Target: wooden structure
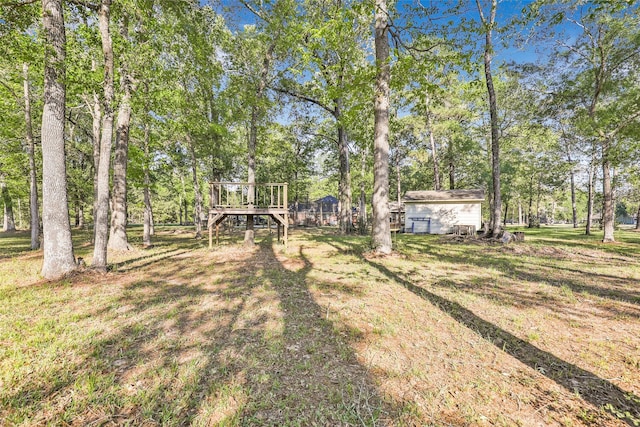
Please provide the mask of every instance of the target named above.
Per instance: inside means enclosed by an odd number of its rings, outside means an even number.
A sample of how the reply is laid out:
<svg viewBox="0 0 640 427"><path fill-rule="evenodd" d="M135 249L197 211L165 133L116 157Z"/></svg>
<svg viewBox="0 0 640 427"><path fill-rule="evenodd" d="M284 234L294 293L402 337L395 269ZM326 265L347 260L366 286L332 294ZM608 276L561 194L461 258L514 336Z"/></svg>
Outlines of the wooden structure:
<svg viewBox="0 0 640 427"><path fill-rule="evenodd" d="M453 234L458 235L467 235L474 236L477 234L476 231L476 226L474 225L454 225L453 228Z"/></svg>
<svg viewBox="0 0 640 427"><path fill-rule="evenodd" d="M275 183L257 184L230 182L210 182L210 205L208 218L209 240L209 248L213 246L213 229L216 229L216 242L218 242L219 234L219 224L229 215L254 215L258 216L263 215L273 218L278 227L278 241L280 241L282 228L283 244L287 247L288 231L288 183Z"/></svg>

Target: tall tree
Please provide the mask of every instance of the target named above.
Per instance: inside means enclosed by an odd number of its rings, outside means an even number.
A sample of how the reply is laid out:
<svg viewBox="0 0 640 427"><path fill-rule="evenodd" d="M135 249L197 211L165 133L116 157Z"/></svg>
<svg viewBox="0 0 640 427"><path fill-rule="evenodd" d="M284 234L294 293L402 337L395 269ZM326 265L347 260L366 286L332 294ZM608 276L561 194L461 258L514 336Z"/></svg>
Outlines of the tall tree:
<svg viewBox="0 0 640 427"><path fill-rule="evenodd" d="M6 177L0 171L0 191L3 203L4 209L4 213L3 232L11 232L16 231L16 227L14 217L13 203L6 181Z"/></svg>
<svg viewBox="0 0 640 427"><path fill-rule="evenodd" d="M491 159L492 181L492 202L490 214L489 230L492 236L497 237L501 232L501 210L502 206L500 180L500 137L497 101L491 68L493 53L493 44L492 35L495 28L495 24L497 8L497 0L491 0L489 15L485 16L480 0L475 0L485 36L484 56L483 57L485 78L487 89L489 105L491 136Z"/></svg>
<svg viewBox="0 0 640 427"><path fill-rule="evenodd" d="M92 266L97 270L106 271L107 265L107 252L109 223L108 219L109 211L109 180L111 151L113 132L114 112L113 108L114 92L114 59L112 38L110 30L111 0L102 0L98 12L98 22L104 59L104 77L103 90L104 90L102 123L99 162L97 168L97 192L96 215L94 219L95 235L95 242Z"/></svg>
<svg viewBox="0 0 640 427"><path fill-rule="evenodd" d="M130 250L126 231L127 221L127 171L129 138L132 110L131 104L133 92L135 88L130 65L127 60L127 55L122 55L119 70L122 95L120 101L117 118L114 164L113 169L113 188L111 225L108 243L108 247L117 250ZM129 41L129 20L125 13L120 22L120 34L125 44L130 48Z"/></svg>
<svg viewBox="0 0 640 427"><path fill-rule="evenodd" d="M43 26L45 40L44 101L42 121L43 189L43 259L42 275L48 279L56 279L75 269L76 264L74 259L68 208L64 140L64 130L66 105L65 76L65 29L62 0L42 0Z"/></svg>
<svg viewBox="0 0 640 427"><path fill-rule="evenodd" d="M39 249L40 245L39 237L40 231L40 220L37 183L37 175L35 157L35 144L33 132L31 106L29 79L29 65L25 62L23 65L23 88L24 104L25 126L25 136L29 160L30 192L30 227L31 241L30 245L32 250Z"/></svg>
<svg viewBox="0 0 640 427"><path fill-rule="evenodd" d="M390 73L388 27L387 16L388 14L386 0L376 0L375 19L375 27L376 87L374 106L374 119L375 125L373 154L374 152L374 189L372 201L373 209L372 242L375 252L388 255L392 250L392 245L389 218L389 99Z"/></svg>

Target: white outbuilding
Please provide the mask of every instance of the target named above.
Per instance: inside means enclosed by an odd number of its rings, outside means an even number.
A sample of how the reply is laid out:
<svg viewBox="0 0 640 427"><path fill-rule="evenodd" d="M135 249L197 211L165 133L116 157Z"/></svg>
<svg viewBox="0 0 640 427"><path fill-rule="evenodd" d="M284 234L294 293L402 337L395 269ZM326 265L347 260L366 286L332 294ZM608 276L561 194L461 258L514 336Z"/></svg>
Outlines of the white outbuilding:
<svg viewBox="0 0 640 427"><path fill-rule="evenodd" d="M405 232L410 233L445 234L453 232L467 226L468 230L475 232L481 228L482 222L481 204L484 200L484 190L461 190L425 191L408 191L403 198L405 209Z"/></svg>

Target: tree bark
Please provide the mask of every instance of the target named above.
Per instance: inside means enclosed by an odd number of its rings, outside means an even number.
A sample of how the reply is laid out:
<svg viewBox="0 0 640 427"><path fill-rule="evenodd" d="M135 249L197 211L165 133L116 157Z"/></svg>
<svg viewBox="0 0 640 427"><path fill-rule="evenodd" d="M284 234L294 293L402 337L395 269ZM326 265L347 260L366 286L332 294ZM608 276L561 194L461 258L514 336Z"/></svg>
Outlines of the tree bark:
<svg viewBox="0 0 640 427"><path fill-rule="evenodd" d="M37 175L35 159L35 147L31 114L30 90L29 83L29 67L27 63L23 63L23 81L24 103L25 105L24 110L26 131L25 135L29 161L30 183L30 213L31 249L35 250L40 248L39 233L40 235L40 220L37 181Z"/></svg>
<svg viewBox="0 0 640 427"><path fill-rule="evenodd" d="M611 165L609 157L610 155L610 140L603 141L602 151L603 191L603 203L602 222L604 233L603 238L603 242L614 242L614 227L615 215L613 195L613 189L611 175Z"/></svg>
<svg viewBox="0 0 640 427"><path fill-rule="evenodd" d="M150 160L149 153L150 131L148 121L148 107L147 110L147 114L145 118L144 131L144 174L143 183L144 187L143 190L144 204L143 245L146 249L152 246L151 238L152 232L152 210L150 190L150 181L149 166Z"/></svg>
<svg viewBox="0 0 640 427"><path fill-rule="evenodd" d="M533 187L534 179L535 175L533 173L530 180L529 191L528 212L528 218L527 225L528 223L528 228L532 228L536 225L533 222Z"/></svg>
<svg viewBox="0 0 640 427"><path fill-rule="evenodd" d="M203 198L201 192L197 175L197 160L195 148L195 144L187 133L186 139L189 146L191 161L192 175L194 191L194 216L195 236L196 240L202 238L202 226L201 222Z"/></svg>
<svg viewBox="0 0 640 427"><path fill-rule="evenodd" d="M577 208L576 201L575 179L575 175L573 171L571 171L570 176L571 198L572 208L572 212L573 228L578 228Z"/></svg>
<svg viewBox="0 0 640 427"><path fill-rule="evenodd" d="M448 145L448 167L449 185L449 189L451 190L455 189L455 166L453 152L453 139L451 139Z"/></svg>
<svg viewBox="0 0 640 427"><path fill-rule="evenodd" d="M508 212L509 206L509 202L508 198L505 202L504 214L502 224L506 227Z"/></svg>
<svg viewBox="0 0 640 427"><path fill-rule="evenodd" d="M635 230L640 230L640 205L639 205L636 217L636 221Z"/></svg>
<svg viewBox="0 0 640 427"><path fill-rule="evenodd" d="M433 129L433 118L429 108L430 106L430 99L428 93L426 93L426 117L427 131L428 131L432 155L434 178L434 188L437 192L441 190L440 174L439 167L439 163L436 144Z"/></svg>
<svg viewBox="0 0 640 427"><path fill-rule="evenodd" d="M76 266L73 250L68 206L64 138L64 131L66 100L65 80L66 40L62 0L42 0L43 26L45 41L44 80L44 99L41 137L43 161L42 189L43 193L43 264L41 274L47 279L56 279L74 270Z"/></svg>
<svg viewBox="0 0 640 427"><path fill-rule="evenodd" d="M493 205L491 211L492 236L497 237L501 231L500 219L501 215L500 169L499 152L499 131L498 122L497 101L492 77L491 66L493 50L492 41L492 32L494 27L497 7L497 0L491 0L491 8L489 20L485 19L479 0L475 0L486 32L485 37L484 66L489 102L491 130L491 138L493 201Z"/></svg>
<svg viewBox="0 0 640 427"><path fill-rule="evenodd" d="M252 108L250 128L249 136L247 144L248 152L248 181L249 185L248 192L248 203L253 205L254 201L256 179L255 178L256 171L255 156L257 141L257 136L258 126L263 114L261 104L264 98L269 70L274 49L276 44L272 42L267 49L265 54L260 72L260 77L256 91L256 103ZM244 244L248 246L253 246L255 242L254 223L254 219L253 215L247 215L246 232L245 230Z"/></svg>
<svg viewBox="0 0 640 427"><path fill-rule="evenodd" d="M0 188L1 196L3 200L4 210L4 215L3 232L11 232L16 231L12 200L7 186L5 180L4 176L0 176Z"/></svg>
<svg viewBox="0 0 640 427"><path fill-rule="evenodd" d="M121 80L121 85L123 92L119 107L116 132L115 153L113 169L113 184L111 224L108 247L112 249L124 251L133 249L128 242L126 230L127 222L127 178L128 150L130 126L132 110L131 105L131 99L134 88L132 74L124 61L120 68ZM126 41L128 37L127 22L125 18L121 23L121 34Z"/></svg>
<svg viewBox="0 0 640 427"><path fill-rule="evenodd" d="M248 163L248 188L247 201L251 206L254 202L255 186L256 181L255 176L256 165L255 160L257 140L257 132L259 117L258 106L254 105L252 109L249 138L248 137L247 148L248 155L247 159ZM244 244L247 246L253 246L255 242L254 219L253 215L247 215L246 227L244 239ZM257 93L260 100L264 89L263 82L261 81Z"/></svg>
<svg viewBox="0 0 640 427"><path fill-rule="evenodd" d="M523 223L523 219L522 204L520 198L518 201L518 225L522 225Z"/></svg>
<svg viewBox="0 0 640 427"><path fill-rule="evenodd" d="M587 213L587 217L585 229L585 235L591 235L591 230L593 218L594 192L595 166L595 162L592 158L592 161L589 167L588 178L588 192Z"/></svg>
<svg viewBox="0 0 640 427"><path fill-rule="evenodd" d="M360 219L359 217L360 224L359 226L361 234L365 234L367 226L367 219L366 196L365 188L366 168L366 149L363 149L361 153L361 175L360 192L359 203Z"/></svg>
<svg viewBox="0 0 640 427"><path fill-rule="evenodd" d="M334 115L337 123L339 162L340 175L339 184L339 200L340 204L339 221L340 234L348 234L353 231L352 216L352 200L349 150L347 136L345 126L341 123L342 117L342 99L335 99L335 111Z"/></svg>
<svg viewBox="0 0 640 427"><path fill-rule="evenodd" d="M94 225L92 240L95 244L95 220L97 216L98 196L98 168L100 160L100 141L101 133L102 111L101 103L96 92L93 95L93 101L91 106L92 126L93 161L93 194L94 198L93 202L92 217Z"/></svg>
<svg viewBox="0 0 640 427"><path fill-rule="evenodd" d="M97 171L97 198L95 224L95 242L92 266L97 270L106 271L107 259L109 200L109 181L110 159L113 131L114 70L113 47L109 25L111 0L102 0L98 14L99 28L101 37L104 60L104 101L99 161Z"/></svg>
<svg viewBox="0 0 640 427"><path fill-rule="evenodd" d="M372 202L373 208L372 243L375 252L382 254L389 254L392 250L392 243L390 230L388 197L389 185L389 92L390 78L389 49L386 0L376 0L375 19L375 30L376 80L376 89L374 103L374 187Z"/></svg>

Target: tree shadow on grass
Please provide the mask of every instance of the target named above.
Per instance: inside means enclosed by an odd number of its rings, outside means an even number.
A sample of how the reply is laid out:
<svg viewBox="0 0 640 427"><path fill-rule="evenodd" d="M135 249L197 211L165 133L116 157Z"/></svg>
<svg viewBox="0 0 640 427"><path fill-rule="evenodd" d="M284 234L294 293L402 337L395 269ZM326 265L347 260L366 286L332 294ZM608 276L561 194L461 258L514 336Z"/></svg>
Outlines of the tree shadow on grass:
<svg viewBox="0 0 640 427"><path fill-rule="evenodd" d="M429 245L410 245L411 249L439 260L468 268L473 266L485 269L490 268L496 269L506 276L535 283L544 283L557 288L565 286L573 292L593 295L606 299L640 305L640 290L636 290L630 286L630 280L617 277L610 277L574 270L566 270L578 276L573 278L563 277L559 280L555 280L552 274L546 274L539 269L544 267L553 270L565 268L541 264L532 264L521 258L517 259L493 253L489 256L473 251L462 252L465 246L460 246L460 251L454 254L450 251L445 251ZM609 286L586 285L580 276L585 276L585 280L595 276L603 278ZM624 310L624 314L636 317L640 317L640 309L634 309L630 306L628 310Z"/></svg>
<svg viewBox="0 0 640 427"><path fill-rule="evenodd" d="M413 283L380 263L368 259L362 256L362 260L391 280L434 305L457 321L461 324L474 331L481 337L501 350L549 378L572 393L577 393L585 400L599 408L603 408L632 425L640 420L640 397L630 392L625 391L608 381L597 376L590 372L565 361L519 338L497 326L483 319L456 302L449 300Z"/></svg>
<svg viewBox="0 0 640 427"><path fill-rule="evenodd" d="M302 249L292 258L275 253L271 239L267 239L253 250L238 249L229 255L195 254L203 259L165 254L165 259L136 268L136 276L119 272L100 277L99 282L86 286L79 277L71 286L95 287L94 292L100 295L102 287L114 293L103 300L92 300L92 295L82 295L86 300L74 301L80 308L70 319L61 318L65 333L87 334L77 338L78 344L59 343L61 360L45 368L49 371L43 380L29 379L3 396L2 405L8 415L24 414L37 423L62 423L72 419L81 424L104 424L115 423L180 425L380 425L393 410L380 396L365 367L360 365L349 343L324 316L324 311L315 301L308 288L308 273L314 268ZM120 282L119 288L112 290L115 282Z"/></svg>

